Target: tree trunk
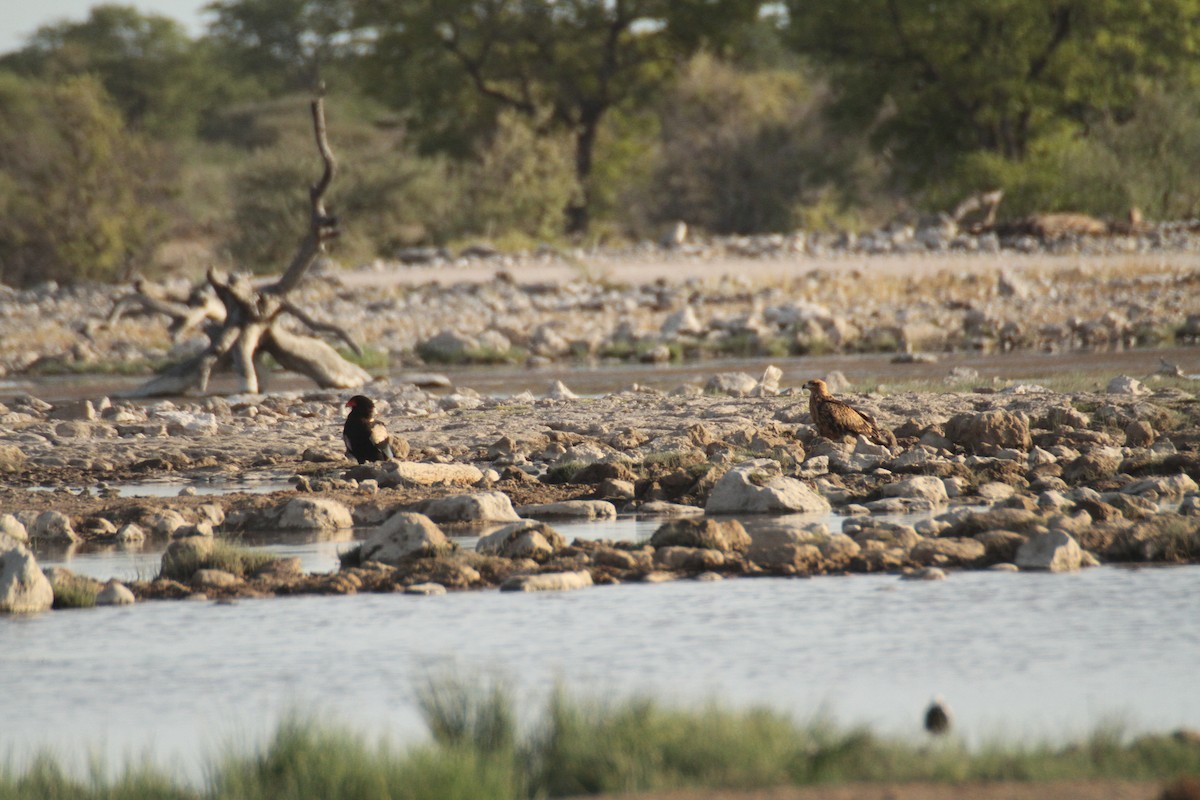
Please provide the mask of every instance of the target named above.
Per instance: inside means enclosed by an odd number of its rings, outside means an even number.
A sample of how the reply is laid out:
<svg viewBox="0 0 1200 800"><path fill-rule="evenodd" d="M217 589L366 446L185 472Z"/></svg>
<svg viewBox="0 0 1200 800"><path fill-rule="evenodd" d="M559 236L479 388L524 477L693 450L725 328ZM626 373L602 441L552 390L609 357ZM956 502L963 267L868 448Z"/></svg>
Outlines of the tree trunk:
<svg viewBox="0 0 1200 800"><path fill-rule="evenodd" d="M337 220L327 215L322 199L336 172L336 162L327 140L323 101L319 96L311 105L316 144L325 167L320 180L310 188L310 226L289 266L275 283L256 289L244 275L225 277L210 270L206 278L210 292L194 291L187 301L182 303L150 285L139 284L137 294L119 300L109 318L115 318L126 304L136 302L146 309L172 317L172 331L178 335L203 322L210 343L203 351L161 373L132 392L133 396L175 395L194 390L205 393L213 369L231 369L236 376L238 393L259 393L263 387L262 365L268 353L283 367L306 375L323 388L356 388L370 381L369 373L344 359L334 348L322 340L292 333L282 328L282 316L289 314L311 329L336 335L357 353L361 352L347 332L334 324L318 322L288 300L287 294L300 283L324 251L325 242L337 235Z"/></svg>

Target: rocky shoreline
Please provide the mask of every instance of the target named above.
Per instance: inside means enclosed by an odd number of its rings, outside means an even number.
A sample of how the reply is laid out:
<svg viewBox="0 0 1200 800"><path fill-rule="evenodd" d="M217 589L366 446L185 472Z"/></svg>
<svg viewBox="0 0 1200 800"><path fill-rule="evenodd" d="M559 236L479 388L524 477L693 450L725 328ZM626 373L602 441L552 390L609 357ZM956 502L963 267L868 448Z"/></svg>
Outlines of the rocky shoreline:
<svg viewBox="0 0 1200 800"><path fill-rule="evenodd" d="M463 589L558 590L597 584L749 576L888 572L909 578L940 579L951 569L1072 570L1102 563L1178 564L1200 562L1200 406L1184 379L1113 379L1105 392L1060 393L1025 384L968 392L844 395L896 434L894 448L859 440L835 442L815 434L804 398L780 388L778 369L760 376L718 375L705 391L690 386L668 393L637 388L581 399L559 384L540 396L484 397L472 392L431 393L409 384L367 387L391 431L398 461L354 467L339 446L345 393L328 391L138 403L100 399L59 405L21 396L0 406L0 542L0 596L7 611L37 610L80 588L97 603L189 597L222 598L373 591L438 592ZM56 569L44 577L26 546L80 542L166 547L160 578L104 586ZM288 530L348 539L352 526L366 535L335 573L304 575L296 561L249 559L225 546L243 531ZM165 498L121 498L112 485L167 474L186 481L262 478L292 485L287 491ZM560 519L610 517L622 512L664 519L649 542L566 541L552 527ZM445 535L465 530L481 537L476 551L464 552ZM915 524L880 521L878 514L923 513ZM832 510L848 518L841 531L816 520Z"/></svg>
<svg viewBox="0 0 1200 800"><path fill-rule="evenodd" d="M1149 226L1136 236L999 237L903 227L857 237L802 234L726 239L677 247L646 246L601 251L542 251L508 256L480 247L340 270L328 264L293 293L292 299L318 321L336 323L367 347L367 368L416 368L444 364L659 363L736 355L773 357L847 353L1066 352L1078 347L1133 347L1196 342L1200 337L1200 271L1195 269L1200 239L1192 222ZM0 378L90 372L149 374L153 367L184 359L207 342L193 330L173 338L168 319L135 300L134 285L46 284L21 291L0 285ZM178 277L157 287L154 296L189 297L196 283Z"/></svg>

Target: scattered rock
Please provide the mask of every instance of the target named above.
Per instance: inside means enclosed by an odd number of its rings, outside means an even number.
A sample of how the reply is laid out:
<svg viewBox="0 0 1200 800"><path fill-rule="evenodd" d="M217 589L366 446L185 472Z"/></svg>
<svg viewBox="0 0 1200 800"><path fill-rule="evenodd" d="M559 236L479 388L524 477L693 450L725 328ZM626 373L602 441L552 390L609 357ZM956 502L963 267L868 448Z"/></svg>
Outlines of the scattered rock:
<svg viewBox="0 0 1200 800"><path fill-rule="evenodd" d="M754 459L738 465L726 472L713 488L705 505L705 514L742 514L826 512L831 510L830 502L801 481L783 476L779 462L769 459Z"/></svg>
<svg viewBox="0 0 1200 800"><path fill-rule="evenodd" d="M671 520L661 525L652 536L650 542L651 546L657 548L674 546L678 547L711 549L723 552L732 552L745 551L751 544L751 538L741 523L735 520L696 519L684 518Z"/></svg>
<svg viewBox="0 0 1200 800"><path fill-rule="evenodd" d="M48 610L52 607L54 598L53 590L49 581L39 568L34 555L21 544L6 548L0 547L0 613L33 613Z"/></svg>
<svg viewBox="0 0 1200 800"><path fill-rule="evenodd" d="M398 565L407 559L443 556L452 552L457 548L430 518L422 514L409 512L400 512L393 515L376 530L372 532L360 547L359 556L361 562L375 561L392 565Z"/></svg>
<svg viewBox="0 0 1200 800"><path fill-rule="evenodd" d="M1019 568L1025 570L1047 570L1053 572L1075 571L1081 567L1082 551L1074 538L1062 530L1053 530L1043 533L1031 535L1018 550L1015 561Z"/></svg>
<svg viewBox="0 0 1200 800"><path fill-rule="evenodd" d="M107 582L96 597L96 606L133 605L136 599L132 591L122 583L114 579Z"/></svg>
<svg viewBox="0 0 1200 800"><path fill-rule="evenodd" d="M591 574L586 571L570 571L572 572L549 573L513 576L504 581L500 587L501 591L519 591L523 592L546 591L565 591L584 588L593 585Z"/></svg>
<svg viewBox="0 0 1200 800"><path fill-rule="evenodd" d="M948 439L972 453L988 455L1004 447L1026 452L1032 447L1028 421L1024 415L1002 410L991 410L978 413L959 413L950 418L945 427L945 434Z"/></svg>
<svg viewBox="0 0 1200 800"><path fill-rule="evenodd" d="M597 519L615 519L617 515L616 507L610 502L599 500L572 500L553 503L522 506L516 509L516 513L523 516L537 518L565 518L590 520Z"/></svg>
<svg viewBox="0 0 1200 800"><path fill-rule="evenodd" d="M553 555L564 547L566 543L563 537L551 527L543 523L526 520L505 526L486 536L480 538L476 546L476 551L480 553L514 559L530 559L541 562Z"/></svg>
<svg viewBox="0 0 1200 800"><path fill-rule="evenodd" d="M353 518L349 509L339 502L325 498L297 497L287 502L279 519L278 527L283 530L311 532L326 532L350 529L353 525Z"/></svg>
<svg viewBox="0 0 1200 800"><path fill-rule="evenodd" d="M427 500L420 504L420 511L436 522L505 522L520 521L520 517L513 508L509 497L502 492L495 491L464 495L457 495Z"/></svg>

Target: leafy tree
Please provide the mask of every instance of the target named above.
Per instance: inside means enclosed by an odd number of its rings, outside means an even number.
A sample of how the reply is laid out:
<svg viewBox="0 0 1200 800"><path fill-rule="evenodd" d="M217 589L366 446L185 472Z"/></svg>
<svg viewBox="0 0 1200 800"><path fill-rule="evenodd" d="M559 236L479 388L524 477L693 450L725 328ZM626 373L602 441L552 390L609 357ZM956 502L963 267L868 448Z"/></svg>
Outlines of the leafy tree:
<svg viewBox="0 0 1200 800"><path fill-rule="evenodd" d="M271 94L311 90L318 80L328 79L355 56L362 46L353 28L353 0L215 0L204 7L216 17L209 27L209 39L217 50L228 55L238 72L265 82Z"/></svg>
<svg viewBox="0 0 1200 800"><path fill-rule="evenodd" d="M0 72L0 281L20 286L48 279L67 281L78 279L110 280L122 277L143 264L162 231L162 220L155 208L166 190L154 177L161 174L163 162L139 136L125 129L117 110L95 78L74 77L57 84L22 79L10 73Z"/></svg>
<svg viewBox="0 0 1200 800"><path fill-rule="evenodd" d="M405 3L365 0L362 23L376 29L375 60L388 66L412 61L428 65L441 87L453 78L458 88L447 93L453 99L465 84L493 108L509 108L573 136L574 173L582 190L566 209L568 231L583 234L589 223L595 148L603 120L617 105L641 100L662 84L680 58L703 46L718 47L733 30L754 20L761 4L756 0L446 0L415 0ZM407 97L394 97L390 101L399 108L407 105Z"/></svg>
<svg viewBox="0 0 1200 800"><path fill-rule="evenodd" d="M662 121L661 159L650 192L660 199L655 215L660 222L678 218L714 233L749 233L786 230L795 227L801 208L819 200L832 183L846 184L846 148L827 129L820 112L824 93L797 70L741 70L703 53L693 59L659 104Z"/></svg>
<svg viewBox="0 0 1200 800"><path fill-rule="evenodd" d="M24 48L0 60L0 64L27 76L58 80L69 76L92 75L98 77L130 126L157 136L171 136L194 133L198 117L219 93L228 93L230 84L225 73L204 58L203 50L195 46L179 23L164 16L141 13L131 6L99 5L92 8L85 22L64 22L38 29Z"/></svg>
<svg viewBox="0 0 1200 800"><path fill-rule="evenodd" d="M1058 137L1064 130L1081 130L1095 114L1127 115L1136 98L1139 79L1192 74L1200 44L1194 35L1200 21L1200 0L959 0L943 3L926 0L787 0L792 41L800 50L828 67L839 96L837 110L843 121L861 128L874 126L874 144L888 152L901 176L917 186L945 175L964 153L987 152L1014 162L1025 158L1038 139Z"/></svg>

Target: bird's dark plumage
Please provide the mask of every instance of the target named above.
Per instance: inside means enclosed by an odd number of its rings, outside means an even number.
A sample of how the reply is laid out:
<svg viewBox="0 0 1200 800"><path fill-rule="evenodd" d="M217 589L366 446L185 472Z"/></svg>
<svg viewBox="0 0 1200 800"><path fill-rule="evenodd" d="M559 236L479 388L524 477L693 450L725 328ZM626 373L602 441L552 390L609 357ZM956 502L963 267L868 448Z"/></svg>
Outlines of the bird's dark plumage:
<svg viewBox="0 0 1200 800"><path fill-rule="evenodd" d="M389 434L382 423L374 419L374 402L364 395L355 395L345 404L350 410L343 427L343 438L347 454L356 459L360 464L370 461L385 461L393 457Z"/></svg>
<svg viewBox="0 0 1200 800"><path fill-rule="evenodd" d="M872 417L833 397L829 392L824 380L814 379L805 383L804 388L810 390L809 405L812 422L820 435L833 440L840 440L844 437L861 435L878 444L890 445L895 443L895 438L890 431L880 428Z"/></svg>
<svg viewBox="0 0 1200 800"><path fill-rule="evenodd" d="M924 726L928 732L934 735L941 735L947 733L953 724L949 709L940 697L935 697L925 712Z"/></svg>

